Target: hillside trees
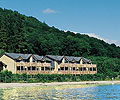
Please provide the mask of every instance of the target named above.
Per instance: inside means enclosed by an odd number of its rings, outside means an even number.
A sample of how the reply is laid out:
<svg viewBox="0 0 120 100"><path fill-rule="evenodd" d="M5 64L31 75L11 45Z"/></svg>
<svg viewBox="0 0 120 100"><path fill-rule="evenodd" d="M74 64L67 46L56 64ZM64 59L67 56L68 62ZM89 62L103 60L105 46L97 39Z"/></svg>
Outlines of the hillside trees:
<svg viewBox="0 0 120 100"><path fill-rule="evenodd" d="M54 27L49 27L45 22L41 22L35 18L30 16L28 17L19 13L16 11L9 10L0 8L0 51L1 55L4 51L8 52L27 53L32 53L40 55L44 55L49 54L53 55L80 56L89 57L94 56L95 58L93 60L95 59L95 63L99 66L99 70L98 71L99 73L103 71L103 73L107 72L107 70L111 70L117 72L118 72L117 66L119 69L119 65L115 65L118 63L119 63L118 58L120 58L120 47L119 47L114 44L109 44L101 40L91 37L87 36L89 35L78 34L80 33L74 34L75 33L69 31L65 32ZM113 63L112 59L115 61ZM105 58L103 57L107 57L107 59ZM113 59L118 59L116 60Z"/></svg>

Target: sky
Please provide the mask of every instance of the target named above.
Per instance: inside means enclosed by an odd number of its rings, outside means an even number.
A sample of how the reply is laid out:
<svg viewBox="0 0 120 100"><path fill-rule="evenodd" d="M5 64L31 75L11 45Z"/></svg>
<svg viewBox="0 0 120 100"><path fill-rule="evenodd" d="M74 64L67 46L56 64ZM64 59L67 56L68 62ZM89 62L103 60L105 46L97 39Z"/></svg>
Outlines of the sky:
<svg viewBox="0 0 120 100"><path fill-rule="evenodd" d="M43 22L47 23L50 26L54 26L59 29L62 30L66 31L68 30L76 33L77 32L82 34L86 34L92 37L95 37L105 41L109 43L115 43L115 44L120 46L120 0L0 0L0 7L3 8L14 10L18 11L18 12L27 16L32 16Z"/></svg>

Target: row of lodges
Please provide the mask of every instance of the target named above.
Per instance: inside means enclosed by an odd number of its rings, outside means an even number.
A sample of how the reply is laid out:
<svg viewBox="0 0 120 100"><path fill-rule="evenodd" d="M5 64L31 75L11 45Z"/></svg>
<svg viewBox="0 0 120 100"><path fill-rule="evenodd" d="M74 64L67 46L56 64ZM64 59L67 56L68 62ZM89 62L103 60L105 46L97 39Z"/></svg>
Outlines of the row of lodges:
<svg viewBox="0 0 120 100"><path fill-rule="evenodd" d="M11 71L11 72L16 74L16 73L20 74L24 73L31 74L63 74L95 74L97 73L97 69L96 64L92 64L92 61L87 59L83 57L64 56L60 56L52 55L41 56L34 54L27 54L13 53L9 53L5 52L0 58L0 71L5 70Z"/></svg>

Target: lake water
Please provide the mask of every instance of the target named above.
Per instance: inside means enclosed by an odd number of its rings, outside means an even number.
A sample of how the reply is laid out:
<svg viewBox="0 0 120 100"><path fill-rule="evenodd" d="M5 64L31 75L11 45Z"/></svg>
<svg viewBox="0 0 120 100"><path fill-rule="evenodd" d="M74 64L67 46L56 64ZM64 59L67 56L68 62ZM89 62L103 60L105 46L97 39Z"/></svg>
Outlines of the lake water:
<svg viewBox="0 0 120 100"><path fill-rule="evenodd" d="M98 85L100 86L92 85L71 85L55 86L46 86L30 87L13 88L9 89L0 89L0 100L120 100L120 86L119 84L115 84L113 85Z"/></svg>

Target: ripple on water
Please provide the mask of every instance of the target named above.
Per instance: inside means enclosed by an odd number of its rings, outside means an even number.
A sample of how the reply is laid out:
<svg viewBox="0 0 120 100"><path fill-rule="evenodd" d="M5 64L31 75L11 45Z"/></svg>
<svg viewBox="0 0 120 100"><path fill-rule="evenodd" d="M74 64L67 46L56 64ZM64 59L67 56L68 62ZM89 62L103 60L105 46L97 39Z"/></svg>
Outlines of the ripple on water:
<svg viewBox="0 0 120 100"><path fill-rule="evenodd" d="M114 85L104 85L100 86L92 85L70 85L54 86L48 86L32 87L24 87L18 88L4 89L0 90L0 100L31 100L120 100L120 85L118 84Z"/></svg>

